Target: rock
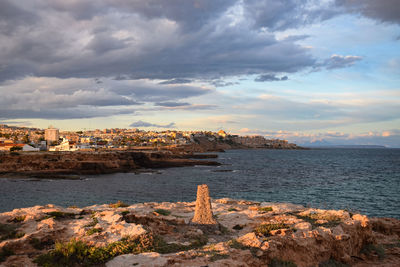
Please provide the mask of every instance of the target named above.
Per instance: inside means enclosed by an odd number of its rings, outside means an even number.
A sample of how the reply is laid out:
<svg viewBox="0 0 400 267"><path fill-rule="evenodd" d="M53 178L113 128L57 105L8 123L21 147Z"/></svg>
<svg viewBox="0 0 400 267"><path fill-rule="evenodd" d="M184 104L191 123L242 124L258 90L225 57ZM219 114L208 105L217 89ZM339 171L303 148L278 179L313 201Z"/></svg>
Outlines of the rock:
<svg viewBox="0 0 400 267"><path fill-rule="evenodd" d="M141 267L158 267L167 266L168 260L164 257L158 253L152 252L148 252L150 253L144 253L136 255L134 254L128 254L119 256L110 261L106 263L106 267L130 267L134 266Z"/></svg>
<svg viewBox="0 0 400 267"><path fill-rule="evenodd" d="M212 225L216 225L217 223L213 216L210 198L209 195L209 190L207 184L202 184L204 185L199 185L197 191L197 197L196 201L195 212L192 222L197 224Z"/></svg>
<svg viewBox="0 0 400 267"><path fill-rule="evenodd" d="M246 234L238 238L238 242L242 243L245 246L254 247L258 248L261 247L262 243L257 237L254 232L253 232Z"/></svg>

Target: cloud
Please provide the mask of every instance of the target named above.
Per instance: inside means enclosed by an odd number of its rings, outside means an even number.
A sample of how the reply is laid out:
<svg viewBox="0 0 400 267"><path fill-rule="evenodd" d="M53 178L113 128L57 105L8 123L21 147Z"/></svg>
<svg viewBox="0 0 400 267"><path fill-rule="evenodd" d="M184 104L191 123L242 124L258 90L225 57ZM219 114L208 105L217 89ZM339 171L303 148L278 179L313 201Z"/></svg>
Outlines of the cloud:
<svg viewBox="0 0 400 267"><path fill-rule="evenodd" d="M282 139L304 146L324 146L347 145L379 145L389 147L400 147L400 132L398 129L373 132L366 132L357 134L331 131L325 132L317 132L307 133L295 131L288 131L282 130L276 131L242 128L239 132L243 135L261 135L268 139Z"/></svg>
<svg viewBox="0 0 400 267"><path fill-rule="evenodd" d="M129 113L133 113L138 107L148 103L150 104L157 103L161 106L168 107L179 105L183 105L187 109L204 109L205 107L193 105L188 103L178 102L179 100L202 95L212 92L213 90L207 87L172 85L161 85L149 80L114 80L110 78L95 79L75 78L64 79L41 77L27 77L20 80L7 81L0 84L0 91L5 92L0 99L0 118L4 119L11 118L17 119L30 118L49 118L53 119L84 118L101 117Z"/></svg>
<svg viewBox="0 0 400 267"><path fill-rule="evenodd" d="M168 124L164 125L151 123L140 120L128 125L131 127L146 127L163 128L176 128L176 126L174 122L172 122Z"/></svg>
<svg viewBox="0 0 400 267"><path fill-rule="evenodd" d="M349 56L336 55L332 55L329 59L325 60L325 61L323 65L328 69L332 69L349 67L353 65L358 61L362 60L362 57L358 56L354 56L348 55Z"/></svg>
<svg viewBox="0 0 400 267"><path fill-rule="evenodd" d="M191 105L189 103L175 102L159 102L154 104L158 106L169 107L178 107Z"/></svg>
<svg viewBox="0 0 400 267"><path fill-rule="evenodd" d="M259 76L254 80L257 82L264 82L269 81L267 82L274 81L284 81L288 80L288 78L287 76L283 76L279 78L272 74L264 74Z"/></svg>
<svg viewBox="0 0 400 267"><path fill-rule="evenodd" d="M398 0L386 0L382 1L370 0L336 0L336 4L341 7L345 8L347 12L358 13L370 18L385 22L395 23L400 24L400 6Z"/></svg>
<svg viewBox="0 0 400 267"><path fill-rule="evenodd" d="M161 82L158 84L185 84L190 83L193 81L189 79L185 79L179 78L178 79L174 79Z"/></svg>
<svg viewBox="0 0 400 267"><path fill-rule="evenodd" d="M218 79L236 75L257 74L272 72L296 72L313 66L317 61L307 50L289 38L279 41L273 33L254 28L250 23L251 17L244 13L235 13L242 8L247 9L247 4L240 1L213 1L177 0L165 2L161 0L141 1L87 1L34 0L27 2L2 2L13 15L1 16L3 21L0 25L1 52L0 81L19 79L27 75L46 77L69 78L84 78L115 77L119 79L157 79L168 80L161 84L183 83L193 79ZM25 23L21 18L33 16L29 23ZM13 30L18 24L18 31Z"/></svg>
<svg viewBox="0 0 400 267"><path fill-rule="evenodd" d="M319 1L309 0L305 1L289 0L273 1L275 0L248 0L244 2L244 9L247 16L253 18L253 23L255 27L264 27L273 30L283 30L300 27L309 24L326 20L331 18L339 13L339 10L337 9L332 1Z"/></svg>

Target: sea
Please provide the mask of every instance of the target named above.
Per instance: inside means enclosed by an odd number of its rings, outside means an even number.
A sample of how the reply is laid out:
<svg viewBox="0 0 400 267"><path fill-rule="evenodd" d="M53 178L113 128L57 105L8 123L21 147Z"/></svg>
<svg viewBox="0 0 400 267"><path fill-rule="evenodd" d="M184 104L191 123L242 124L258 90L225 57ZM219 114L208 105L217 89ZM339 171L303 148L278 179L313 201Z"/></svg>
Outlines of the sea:
<svg viewBox="0 0 400 267"><path fill-rule="evenodd" d="M400 149L380 149L321 149L299 150L229 150L217 155L221 166L201 166L146 170L142 173L120 173L92 176L81 176L79 180L35 179L0 179L0 213L18 208L49 204L83 207L96 204L114 203L119 200L128 203L176 201L194 201L196 197L197 184L209 184L211 198L227 198L242 199L266 202L289 202L311 207L327 209L346 209L352 212L358 212L371 216L400 218Z"/></svg>

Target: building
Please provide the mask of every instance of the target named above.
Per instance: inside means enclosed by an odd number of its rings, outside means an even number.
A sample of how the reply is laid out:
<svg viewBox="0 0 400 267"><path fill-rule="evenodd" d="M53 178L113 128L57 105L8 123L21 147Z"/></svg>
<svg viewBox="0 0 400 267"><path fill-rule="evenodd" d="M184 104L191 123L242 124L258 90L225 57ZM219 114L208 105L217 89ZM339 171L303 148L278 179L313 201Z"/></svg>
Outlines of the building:
<svg viewBox="0 0 400 267"><path fill-rule="evenodd" d="M50 125L48 129L45 129L45 140L49 143L60 140L59 139L59 129L55 128L54 128L51 126Z"/></svg>

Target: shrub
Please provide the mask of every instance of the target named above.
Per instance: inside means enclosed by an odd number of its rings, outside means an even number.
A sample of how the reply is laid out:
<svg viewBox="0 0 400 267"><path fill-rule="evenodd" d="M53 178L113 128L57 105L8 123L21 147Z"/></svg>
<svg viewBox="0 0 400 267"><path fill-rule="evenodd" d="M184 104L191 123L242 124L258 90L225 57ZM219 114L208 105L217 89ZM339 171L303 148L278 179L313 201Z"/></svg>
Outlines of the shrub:
<svg viewBox="0 0 400 267"><path fill-rule="evenodd" d="M259 236L270 236L271 234L270 232L274 230L284 229L288 229L289 227L289 226L283 223L277 223L275 224L262 224L258 226L254 229L254 232Z"/></svg>
<svg viewBox="0 0 400 267"><path fill-rule="evenodd" d="M207 238L203 236L194 241L188 246L177 244L169 244L159 237L155 237L151 234L147 233L133 238L130 237L124 238L120 241L109 244L104 247L96 247L74 239L66 243L56 242L54 250L53 250L36 258L33 262L41 266L50 266L54 267L69 266L82 266L101 265L118 255L131 253L134 254L139 254L145 252L150 252L169 253L196 248L200 246L204 246L207 242Z"/></svg>
<svg viewBox="0 0 400 267"><path fill-rule="evenodd" d="M383 247L383 246L380 245L368 244L362 248L360 252L363 254L368 255L372 254L376 254L380 260L384 259L385 255L385 251Z"/></svg>
<svg viewBox="0 0 400 267"><path fill-rule="evenodd" d="M319 214L317 213L313 214L312 213L305 215L301 215L295 214L296 217L310 223L312 226L312 228L319 227L319 226L330 227L334 227L340 224L341 223L341 219L338 217L334 215L326 214ZM317 223L318 220L326 220L329 222L323 223Z"/></svg>
<svg viewBox="0 0 400 267"><path fill-rule="evenodd" d="M57 220L72 218L75 218L75 214L74 213L70 213L58 211L55 211L46 213L49 217L47 218L53 218Z"/></svg>
<svg viewBox="0 0 400 267"><path fill-rule="evenodd" d="M14 255L14 252L10 249L6 247L3 247L0 251L0 263L6 260L8 256Z"/></svg>
<svg viewBox="0 0 400 267"><path fill-rule="evenodd" d="M87 229L86 233L88 236L93 235L93 234L102 232L102 229L100 228L92 228L88 230Z"/></svg>
<svg viewBox="0 0 400 267"><path fill-rule="evenodd" d="M25 235L24 233L20 232L17 231L17 226L8 224L0 224L0 241L10 239L19 238Z"/></svg>
<svg viewBox="0 0 400 267"><path fill-rule="evenodd" d="M54 243L55 242L51 239L43 239L41 240L37 238L33 238L29 240L29 244L31 244L33 248L37 249L38 250L42 250L53 245Z"/></svg>
<svg viewBox="0 0 400 267"><path fill-rule="evenodd" d="M116 203L112 203L108 205L113 208L128 207L129 205L122 202L123 201L118 200Z"/></svg>
<svg viewBox="0 0 400 267"><path fill-rule="evenodd" d="M276 259L272 259L270 263L269 262L268 267L296 267L298 266L294 263L290 261L285 261L278 259L274 258Z"/></svg>
<svg viewBox="0 0 400 267"><path fill-rule="evenodd" d="M163 209L156 209L155 212L161 215L167 216L171 214L171 212L167 210Z"/></svg>
<svg viewBox="0 0 400 267"><path fill-rule="evenodd" d="M261 213L264 213L273 211L272 207L261 207L257 210Z"/></svg>
<svg viewBox="0 0 400 267"><path fill-rule="evenodd" d="M328 261L323 262L318 265L318 267L350 267L349 265L339 262L333 259L329 259Z"/></svg>
<svg viewBox="0 0 400 267"><path fill-rule="evenodd" d="M17 216L10 221L16 223L23 222L25 220L26 216L27 215L22 215L24 216Z"/></svg>
<svg viewBox="0 0 400 267"><path fill-rule="evenodd" d="M92 217L92 222L89 223L84 226L85 227L93 227L98 223L98 219L96 217Z"/></svg>
<svg viewBox="0 0 400 267"><path fill-rule="evenodd" d="M232 248L244 250L249 249L249 247L244 245L235 239L233 239L229 241L228 242L227 244Z"/></svg>

